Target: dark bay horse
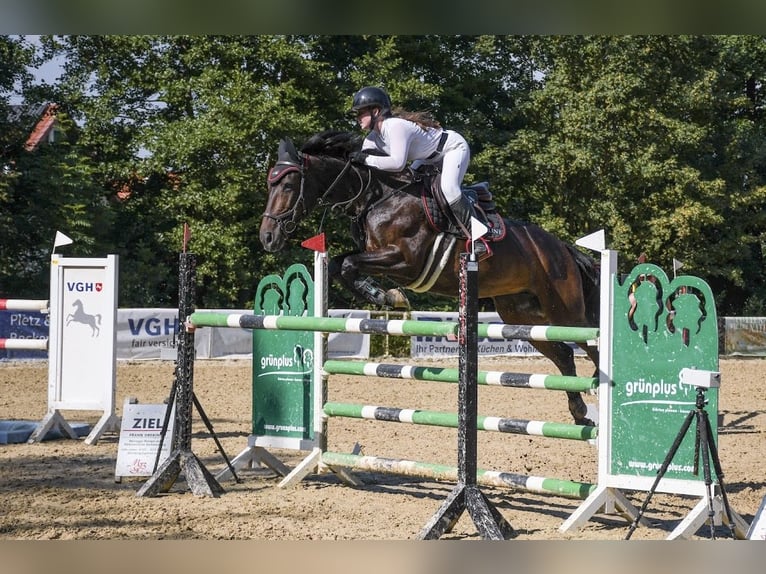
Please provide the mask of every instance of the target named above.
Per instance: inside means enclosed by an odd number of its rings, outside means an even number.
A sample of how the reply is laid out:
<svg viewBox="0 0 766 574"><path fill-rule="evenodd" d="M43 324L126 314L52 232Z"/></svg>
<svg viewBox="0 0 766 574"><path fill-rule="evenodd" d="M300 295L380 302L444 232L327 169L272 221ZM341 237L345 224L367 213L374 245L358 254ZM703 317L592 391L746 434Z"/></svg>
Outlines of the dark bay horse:
<svg viewBox="0 0 766 574"><path fill-rule="evenodd" d="M283 139L279 147L278 160L268 175L269 195L260 228L260 239L265 251L277 252L284 246L301 221L317 207L341 210L349 216L358 250L332 257L329 264L330 276L373 304L395 307L401 302L397 288L384 292L369 276L384 277L407 289L457 297L459 288L459 253L465 249L465 239L436 229L431 215L424 209L423 184L409 172L392 173L354 164L347 160L349 152L359 149L360 138L344 132L324 132L309 139L298 152L289 139ZM496 311L506 324L533 325L598 326L599 276L595 261L536 225L504 219L506 235L491 244L493 255L479 264L479 297L493 299ZM565 375L576 375L573 351L569 345L560 342L536 341L531 343ZM580 393L568 392L569 409L576 424L594 424L586 415L587 408ZM590 359L598 366L597 349L583 346Z"/></svg>

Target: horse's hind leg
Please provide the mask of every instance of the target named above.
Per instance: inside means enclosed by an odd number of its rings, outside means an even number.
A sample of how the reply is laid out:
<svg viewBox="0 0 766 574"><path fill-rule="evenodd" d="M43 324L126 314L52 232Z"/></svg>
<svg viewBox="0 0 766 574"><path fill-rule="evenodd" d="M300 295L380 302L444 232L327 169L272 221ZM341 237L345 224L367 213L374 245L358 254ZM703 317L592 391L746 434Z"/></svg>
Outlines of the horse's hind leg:
<svg viewBox="0 0 766 574"><path fill-rule="evenodd" d="M595 378L599 377L599 352L597 347L592 346L581 343L577 345L586 353L586 354L595 366L595 370L593 376Z"/></svg>
<svg viewBox="0 0 766 574"><path fill-rule="evenodd" d="M552 361L564 376L575 376L577 375L573 349L567 344L562 342L546 341L535 341L531 343L537 349L546 357ZM584 401L581 392L567 391L568 407L575 424L591 426L595 426L595 422L587 417L587 406Z"/></svg>

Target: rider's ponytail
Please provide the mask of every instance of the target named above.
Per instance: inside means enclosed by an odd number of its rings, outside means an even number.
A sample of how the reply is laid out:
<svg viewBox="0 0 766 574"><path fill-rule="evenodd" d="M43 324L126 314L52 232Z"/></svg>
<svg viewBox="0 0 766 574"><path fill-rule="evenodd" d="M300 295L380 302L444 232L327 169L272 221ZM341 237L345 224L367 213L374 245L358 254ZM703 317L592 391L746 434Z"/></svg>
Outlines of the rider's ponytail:
<svg viewBox="0 0 766 574"><path fill-rule="evenodd" d="M422 129L436 128L440 128L441 124L427 111L422 111L412 112L404 110L400 108L393 109L393 117L398 117L412 122L418 124Z"/></svg>

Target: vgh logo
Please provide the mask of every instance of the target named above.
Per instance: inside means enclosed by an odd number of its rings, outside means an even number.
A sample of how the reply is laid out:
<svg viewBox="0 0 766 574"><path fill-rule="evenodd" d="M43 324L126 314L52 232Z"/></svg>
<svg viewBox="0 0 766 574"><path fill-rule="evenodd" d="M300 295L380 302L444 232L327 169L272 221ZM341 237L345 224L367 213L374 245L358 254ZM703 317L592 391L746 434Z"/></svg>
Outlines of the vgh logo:
<svg viewBox="0 0 766 574"><path fill-rule="evenodd" d="M68 291L81 292L101 292L103 288L103 282L86 282L78 281L76 282L67 282L67 287Z"/></svg>

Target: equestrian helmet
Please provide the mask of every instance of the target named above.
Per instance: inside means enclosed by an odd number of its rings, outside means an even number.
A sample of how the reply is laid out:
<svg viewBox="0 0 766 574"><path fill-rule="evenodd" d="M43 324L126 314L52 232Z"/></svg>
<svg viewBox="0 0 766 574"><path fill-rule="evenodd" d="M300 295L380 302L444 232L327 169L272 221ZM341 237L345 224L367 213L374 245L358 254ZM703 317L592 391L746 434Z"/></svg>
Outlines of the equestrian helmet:
<svg viewBox="0 0 766 574"><path fill-rule="evenodd" d="M357 91L353 98L352 111L355 113L364 108L376 106L381 108L382 114L388 114L391 110L391 101L387 93L381 88L372 86L368 86Z"/></svg>

